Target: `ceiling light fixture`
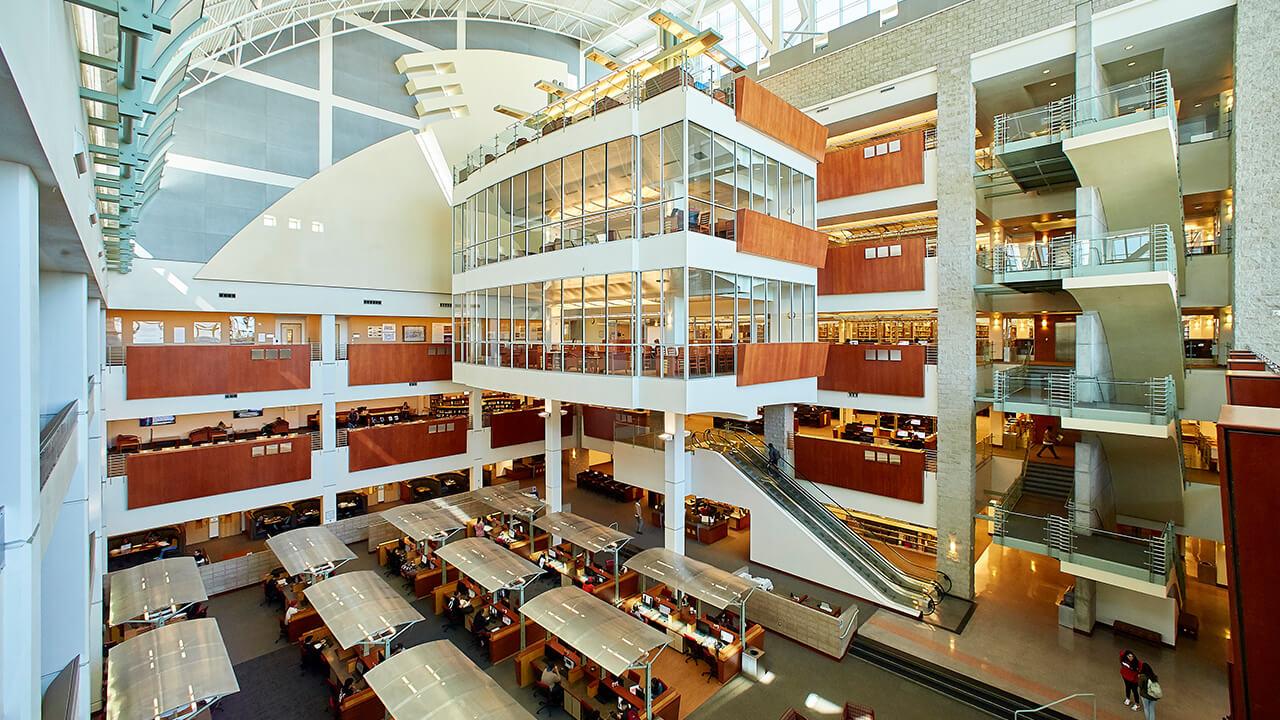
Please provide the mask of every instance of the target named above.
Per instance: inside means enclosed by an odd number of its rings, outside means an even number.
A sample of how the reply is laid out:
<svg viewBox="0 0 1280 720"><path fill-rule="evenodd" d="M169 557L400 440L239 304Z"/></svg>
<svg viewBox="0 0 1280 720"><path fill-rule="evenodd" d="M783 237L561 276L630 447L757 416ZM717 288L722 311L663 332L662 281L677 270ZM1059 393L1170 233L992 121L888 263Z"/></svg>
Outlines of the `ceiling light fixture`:
<svg viewBox="0 0 1280 720"><path fill-rule="evenodd" d="M1134 47L1133 43L1128 45L1126 45L1124 49L1127 50L1132 50Z"/></svg>
<svg viewBox="0 0 1280 720"><path fill-rule="evenodd" d="M1042 74L1048 74L1052 71L1051 70L1047 68L1042 70Z"/></svg>
<svg viewBox="0 0 1280 720"><path fill-rule="evenodd" d="M1128 67L1132 67L1136 65L1136 61L1130 61L1127 65Z"/></svg>
<svg viewBox="0 0 1280 720"><path fill-rule="evenodd" d="M1050 87L1056 87L1058 83L1055 81L1054 81L1049 84Z"/></svg>

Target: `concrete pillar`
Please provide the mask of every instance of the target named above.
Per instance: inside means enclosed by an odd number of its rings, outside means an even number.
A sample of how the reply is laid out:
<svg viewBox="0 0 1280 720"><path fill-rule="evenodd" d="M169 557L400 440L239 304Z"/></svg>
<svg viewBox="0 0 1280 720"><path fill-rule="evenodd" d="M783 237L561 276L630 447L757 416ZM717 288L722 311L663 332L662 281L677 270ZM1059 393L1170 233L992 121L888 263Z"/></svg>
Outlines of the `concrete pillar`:
<svg viewBox="0 0 1280 720"><path fill-rule="evenodd" d="M4 567L0 574L0 645L4 650L0 659L0 717L29 718L40 717L39 669L40 665L40 557L34 546L39 520L39 413L37 392L39 387L38 260L38 186L29 167L0 161L0 237L4 237L5 261L0 267L0 328L10 350L0 354L0 402L6 410L7 430L0 434L0 468L5 479L0 485L0 504L4 509Z"/></svg>
<svg viewBox="0 0 1280 720"><path fill-rule="evenodd" d="M973 597L974 585L975 437L976 349L974 339L977 305L974 293L976 264L974 260L976 209L972 173L975 127L975 102L969 57L965 55L938 59L938 248L937 253L938 295L947 301L940 304L938 318L938 455L937 492L938 570L951 578L953 595L964 598Z"/></svg>
<svg viewBox="0 0 1280 720"><path fill-rule="evenodd" d="M1280 267L1280 238L1274 230L1280 223L1280 143L1274 130L1274 120L1280 113L1280 94L1275 80L1280 76L1280 56L1275 51L1275 3L1271 0L1240 0L1236 8L1233 141L1234 153L1234 206L1232 210L1235 236L1233 252L1234 272L1234 339L1236 348L1248 348L1280 363L1280 326L1276 316L1280 311L1280 294L1275 293L1275 268Z"/></svg>
<svg viewBox="0 0 1280 720"><path fill-rule="evenodd" d="M96 533L95 540L89 550L92 566L97 570L89 579L89 597L90 601L88 627L90 634L102 627L105 618L103 598L103 583L107 566L106 538L104 531L101 497L105 471L106 440L104 402L101 390L101 381L105 367L105 344L106 312L101 300L91 298L87 303L86 317L89 324L87 365L95 380L88 409L87 435L88 527L90 532ZM95 641L91 637L89 641L88 672L89 710L94 713L102 708L103 650L101 640Z"/></svg>
<svg viewBox="0 0 1280 720"><path fill-rule="evenodd" d="M484 478L483 470L484 466L483 457L488 441L484 433L483 420L483 399L481 390L472 388L469 393L469 414L470 430L468 434L468 451L471 462L469 470L470 489L477 489L483 486Z"/></svg>
<svg viewBox="0 0 1280 720"><path fill-rule="evenodd" d="M1095 99L1106 86L1101 66L1097 61L1094 53L1092 37L1092 0L1075 0L1075 14L1076 18L1075 31L1076 52L1075 73L1075 93L1077 98L1085 100L1089 104L1081 110L1090 113L1101 106Z"/></svg>
<svg viewBox="0 0 1280 720"><path fill-rule="evenodd" d="M781 453L784 463L780 463L780 469L785 471L794 469L794 447L793 437L795 429L794 410L794 404L779 404L763 406L763 415L764 437L766 443L771 444Z"/></svg>
<svg viewBox="0 0 1280 720"><path fill-rule="evenodd" d="M1083 433L1081 441L1075 444L1074 453L1074 504L1076 509L1074 523L1087 533L1083 528L1108 528L1114 526L1115 507L1112 481L1104 447L1097 433Z"/></svg>
<svg viewBox="0 0 1280 720"><path fill-rule="evenodd" d="M563 510L563 481L561 419L561 402L557 400L545 399L546 418L545 423L545 486L546 494L545 501L548 505L548 512L559 512Z"/></svg>
<svg viewBox="0 0 1280 720"><path fill-rule="evenodd" d="M664 457L664 546L668 549L681 554L685 553L685 519L684 500L689 490L687 461L685 450L685 416L680 413L664 413L664 432L670 436L665 442Z"/></svg>
<svg viewBox="0 0 1280 720"><path fill-rule="evenodd" d="M1114 377L1108 345L1100 314L1096 311L1086 311L1076 317L1076 339L1075 344L1076 372L1079 377L1109 380ZM1112 386L1096 383L1083 382L1076 385L1077 396L1080 401L1097 402L1110 399L1113 394Z"/></svg>
<svg viewBox="0 0 1280 720"><path fill-rule="evenodd" d="M1076 577L1074 593L1074 629L1090 635L1096 622L1097 600L1097 585L1095 580Z"/></svg>
<svg viewBox="0 0 1280 720"><path fill-rule="evenodd" d="M319 376L320 380L321 402L319 421L322 445L319 453L313 452L313 464L314 472L320 480L322 520L327 523L337 520L336 489L339 476L347 471L339 462L337 449L336 392L338 381L337 346L339 339L337 335L336 318L334 314L322 314L320 321L321 360Z"/></svg>
<svg viewBox="0 0 1280 720"><path fill-rule="evenodd" d="M575 480L579 473L589 469L590 465L589 456L589 451L584 448L574 448L567 451L562 451L563 463L563 478L567 480Z"/></svg>

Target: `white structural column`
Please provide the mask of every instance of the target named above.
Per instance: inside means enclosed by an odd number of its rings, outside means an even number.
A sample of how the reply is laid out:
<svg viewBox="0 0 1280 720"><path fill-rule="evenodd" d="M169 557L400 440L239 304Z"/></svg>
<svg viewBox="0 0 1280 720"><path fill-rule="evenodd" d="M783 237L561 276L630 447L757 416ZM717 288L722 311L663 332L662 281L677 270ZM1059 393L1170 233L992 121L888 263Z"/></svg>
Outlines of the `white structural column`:
<svg viewBox="0 0 1280 720"><path fill-rule="evenodd" d="M468 457L472 460L469 471L470 489L477 489L483 486L483 457L487 440L484 434L483 421L483 402L482 391L477 388L472 388L469 393L469 415L470 429L468 433Z"/></svg>
<svg viewBox="0 0 1280 720"><path fill-rule="evenodd" d="M938 60L938 253L938 295L947 300L939 306L937 529L938 537L937 568L951 578L953 595L968 599L974 593L975 421L974 401L977 376L975 341L976 298L974 293L975 269L974 255L976 209L972 173L975 127L975 100L969 55L965 54Z"/></svg>
<svg viewBox="0 0 1280 720"><path fill-rule="evenodd" d="M0 572L0 687L0 717L29 718L40 717L40 691L38 669L40 665L40 557L34 546L39 522L38 450L39 414L37 403L39 338L38 325L38 186L29 167L0 161L0 237L4 238L5 262L0 265L0 302L6 310L0 314L0 330L10 349L0 355L0 400L7 417L6 432L0 433L0 467L5 481L0 482L0 504L4 510L3 539L3 568Z"/></svg>
<svg viewBox="0 0 1280 720"><path fill-rule="evenodd" d="M664 458L664 510L663 514L664 546L668 549L681 554L685 553L685 511L684 500L688 493L688 464L685 451L685 414L664 413L664 431L670 437L665 441Z"/></svg>
<svg viewBox="0 0 1280 720"><path fill-rule="evenodd" d="M90 324L89 345L87 354L89 367L95 379L89 405L89 417L87 425L88 463L87 470L89 498L88 516L89 530L96 532L94 545L90 549L92 565L97 570L90 578L90 610L88 624L91 633L102 627L105 619L104 602L104 581L107 565L107 540L104 528L101 497L105 472L106 439L105 404L101 390L101 381L106 362L105 351L106 310L101 300L89 299L87 317ZM89 639L89 664L88 681L90 710L96 712L102 708L103 662L103 643Z"/></svg>
<svg viewBox="0 0 1280 720"><path fill-rule="evenodd" d="M320 321L321 335L319 339L321 348L321 360L319 370L319 381L321 385L321 405L319 418L322 446L319 452L318 463L313 462L313 468L321 480L322 493L321 502L323 523L334 522L337 518L336 493L336 479L340 474L336 438L336 410L337 366L336 353L338 340L336 318L334 314L322 314ZM313 452L313 460L317 459ZM312 383L316 382L314 375Z"/></svg>
<svg viewBox="0 0 1280 720"><path fill-rule="evenodd" d="M563 480L561 418L561 402L547 398L545 402L545 495L544 501L548 504L548 512L559 512L563 510Z"/></svg>
<svg viewBox="0 0 1280 720"><path fill-rule="evenodd" d="M767 405L763 409L763 425L765 442L774 446L778 451L785 462L781 464L781 469L789 472L794 470L795 462L793 437L795 428L794 405L790 404Z"/></svg>

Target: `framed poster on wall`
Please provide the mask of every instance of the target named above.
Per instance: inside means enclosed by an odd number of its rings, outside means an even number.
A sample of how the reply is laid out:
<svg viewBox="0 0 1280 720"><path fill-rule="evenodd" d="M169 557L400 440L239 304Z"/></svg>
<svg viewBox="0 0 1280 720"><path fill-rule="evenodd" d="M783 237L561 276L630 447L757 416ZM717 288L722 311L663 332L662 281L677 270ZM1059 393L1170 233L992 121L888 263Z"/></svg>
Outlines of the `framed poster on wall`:
<svg viewBox="0 0 1280 720"><path fill-rule="evenodd" d="M404 342L426 342L426 333L425 326L404 326L402 329L402 338Z"/></svg>
<svg viewBox="0 0 1280 720"><path fill-rule="evenodd" d="M396 327L395 323L384 323L381 330L383 342L395 342L397 338Z"/></svg>

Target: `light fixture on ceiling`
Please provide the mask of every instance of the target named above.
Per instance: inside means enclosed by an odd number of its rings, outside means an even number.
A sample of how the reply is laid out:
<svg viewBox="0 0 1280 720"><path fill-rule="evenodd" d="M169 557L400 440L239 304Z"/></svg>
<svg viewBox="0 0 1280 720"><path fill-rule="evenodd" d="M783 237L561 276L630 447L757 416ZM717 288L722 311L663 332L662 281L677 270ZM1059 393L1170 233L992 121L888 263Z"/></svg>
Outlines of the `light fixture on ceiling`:
<svg viewBox="0 0 1280 720"><path fill-rule="evenodd" d="M1048 74L1052 71L1048 68L1042 70L1042 74Z"/></svg>
<svg viewBox="0 0 1280 720"><path fill-rule="evenodd" d="M1132 50L1134 47L1133 43L1128 45L1126 45L1124 49L1127 50Z"/></svg>
<svg viewBox="0 0 1280 720"><path fill-rule="evenodd" d="M1136 61L1130 61L1127 65L1128 67L1132 67L1136 65Z"/></svg>
<svg viewBox="0 0 1280 720"><path fill-rule="evenodd" d="M1193 106L1197 108L1198 108L1202 106L1202 103L1197 103Z"/></svg>
<svg viewBox="0 0 1280 720"><path fill-rule="evenodd" d="M538 416L545 419L545 418L549 417L549 413L544 410L537 413Z"/></svg>
<svg viewBox="0 0 1280 720"><path fill-rule="evenodd" d="M1049 84L1050 87L1056 87L1058 83L1056 82L1058 81L1054 81Z"/></svg>

